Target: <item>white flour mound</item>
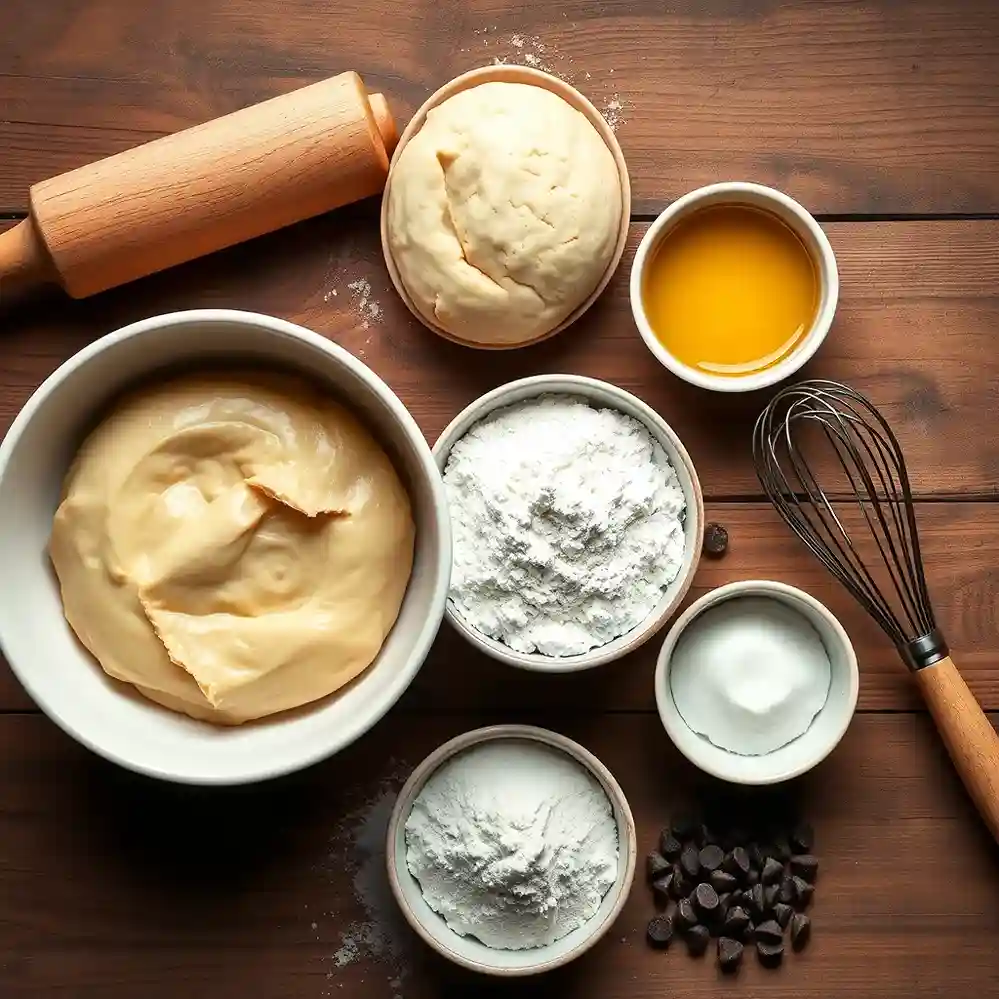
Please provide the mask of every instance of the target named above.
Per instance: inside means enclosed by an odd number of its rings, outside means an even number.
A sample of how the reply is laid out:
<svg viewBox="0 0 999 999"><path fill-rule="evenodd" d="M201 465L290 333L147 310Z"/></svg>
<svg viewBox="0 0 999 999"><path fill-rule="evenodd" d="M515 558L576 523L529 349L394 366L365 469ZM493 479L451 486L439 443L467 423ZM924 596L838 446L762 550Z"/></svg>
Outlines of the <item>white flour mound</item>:
<svg viewBox="0 0 999 999"><path fill-rule="evenodd" d="M562 657L585 653L631 631L649 616L681 568L684 551L684 494L666 453L640 422L615 410L593 408L579 396L545 395L498 410L472 428L452 449L444 475L452 518L454 549L450 601L466 624L520 652Z"/></svg>

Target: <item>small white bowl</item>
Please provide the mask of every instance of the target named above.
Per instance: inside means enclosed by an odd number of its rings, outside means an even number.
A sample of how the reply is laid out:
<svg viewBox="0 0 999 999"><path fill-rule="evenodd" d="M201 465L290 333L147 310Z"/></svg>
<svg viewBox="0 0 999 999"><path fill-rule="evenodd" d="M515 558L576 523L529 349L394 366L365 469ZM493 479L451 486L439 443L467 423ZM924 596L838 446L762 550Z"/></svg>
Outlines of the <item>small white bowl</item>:
<svg viewBox="0 0 999 999"><path fill-rule="evenodd" d="M655 695L660 718L671 740L685 757L706 773L729 782L748 785L774 784L799 776L823 760L835 747L846 732L855 711L859 688L859 674L856 656L848 635L836 617L820 602L802 590L780 582L761 580L750 580L727 584L710 591L691 604L676 621L667 635L659 655L655 675ZM819 633L831 663L831 686L826 702L806 732L785 746L761 756L744 756L722 749L689 728L678 710L673 698L669 675L672 655L679 639L689 625L706 610L729 601L752 596L777 600L804 616Z"/></svg>
<svg viewBox="0 0 999 999"><path fill-rule="evenodd" d="M446 495L423 434L399 399L366 365L324 337L278 318L229 310L201 310L156 316L106 335L64 362L30 397L0 445L0 558L9 582L0 605L0 644L13 670L37 705L68 734L103 757L142 774L182 783L220 785L254 782L301 769L339 751L371 728L401 696L422 665L441 623L451 568L451 538ZM221 360L247 361L306 374L351 406L389 450L410 492L417 529L414 567L398 618L375 661L357 679L337 693L299 709L235 727L215 726L160 707L127 685L110 679L74 636L63 615L59 587L47 555L48 541L66 470L95 418L128 385L170 366L194 366Z"/></svg>
<svg viewBox="0 0 999 999"><path fill-rule="evenodd" d="M442 956L468 969L485 974L510 977L525 976L546 972L571 961L593 946L610 928L627 900L635 874L637 851L635 823L625 795L610 771L593 755L577 743L553 731L525 725L498 725L468 732L439 747L418 766L399 793L389 822L386 851L388 875L392 891L406 919L420 937ZM408 869L405 826L415 800L429 778L446 761L471 747L495 740L528 740L542 743L571 757L592 774L605 791L612 807L618 830L619 853L617 878L591 919L558 941L542 947L517 951L490 948L472 937L461 936L449 928L444 919L432 910L423 898L420 886Z"/></svg>
<svg viewBox="0 0 999 999"><path fill-rule="evenodd" d="M810 213L795 200L775 189L752 183L726 182L703 187L681 197L660 214L645 233L636 252L630 276L630 302L635 322L646 345L660 363L680 378L698 387L721 392L749 392L772 386L797 372L816 352L825 338L832 323L838 302L839 282L837 262L827 236ZM819 271L820 285L819 306L811 328L789 355L773 367L743 376L721 376L698 370L682 362L668 351L654 333L647 317L642 292L646 266L665 237L680 221L705 208L722 204L754 207L774 214L796 233L811 255Z"/></svg>
<svg viewBox="0 0 999 999"><path fill-rule="evenodd" d="M444 473L452 447L476 424L496 410L544 394L565 394L582 397L594 405L619 411L641 422L664 450L675 470L686 501L684 556L680 571L664 592L661 600L642 624L607 644L575 656L553 657L535 653L521 653L470 627L448 599L444 616L472 644L495 659L523 669L550 673L582 671L620 658L638 648L658 632L680 604L691 584L700 559L704 518L703 494L692 460L673 429L653 410L635 396L609 383L583 376L555 374L526 377L503 385L483 395L459 413L445 429L433 446L433 454L440 472Z"/></svg>

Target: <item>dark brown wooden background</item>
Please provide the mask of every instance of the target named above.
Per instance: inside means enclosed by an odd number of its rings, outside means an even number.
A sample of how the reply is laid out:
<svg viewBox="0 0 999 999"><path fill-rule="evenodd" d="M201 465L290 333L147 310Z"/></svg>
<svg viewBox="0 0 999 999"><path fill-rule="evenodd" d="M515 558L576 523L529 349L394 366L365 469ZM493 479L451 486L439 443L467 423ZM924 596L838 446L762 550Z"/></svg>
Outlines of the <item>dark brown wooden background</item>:
<svg viewBox="0 0 999 999"><path fill-rule="evenodd" d="M307 773L261 788L209 793L151 784L94 759L41 717L6 669L0 670L0 997L394 997L533 995L618 999L660 996L945 997L999 993L999 855L978 824L890 647L787 534L760 498L748 457L748 426L762 399L719 399L687 389L655 366L634 332L625 296L630 251L606 296L580 325L541 347L489 358L437 341L411 320L393 294L378 255L375 205L360 205L86 302L57 300L0 322L0 431L45 375L80 347L107 330L154 313L207 304L256 310L298 321L349 347L392 385L432 439L459 408L485 390L521 374L568 370L613 380L657 407L688 445L706 488L708 515L729 527L731 554L700 569L693 595L734 578L773 577L803 586L836 610L856 643L862 666L861 708L841 748L794 789L818 827L822 874L813 947L772 975L750 964L737 982L721 981L711 963L648 952L642 939L651 904L639 884L609 937L577 964L539 981L507 985L475 979L438 962L376 906L393 946L337 966L334 956L380 886L376 857L360 873L373 882L356 889L358 848L342 845L414 764L444 739L489 720L535 720L580 739L612 768L632 801L645 851L674 803L701 794L699 781L671 747L652 708L651 677L657 644L591 675L546 678L512 673L474 654L447 629L402 705L351 750ZM498 58L547 68L576 84L614 121L633 176L633 247L650 218L677 195L715 179L748 179L775 185L803 201L824 223L841 264L842 292L838 320L811 371L849 380L872 395L894 421L910 461L936 608L967 678L989 711L999 711L999 504L999 5L991 0L574 0L556 5L494 0L343 0L3 0L0 4L0 219L22 218L30 182L351 67L388 95L401 123L432 89L459 72Z"/></svg>

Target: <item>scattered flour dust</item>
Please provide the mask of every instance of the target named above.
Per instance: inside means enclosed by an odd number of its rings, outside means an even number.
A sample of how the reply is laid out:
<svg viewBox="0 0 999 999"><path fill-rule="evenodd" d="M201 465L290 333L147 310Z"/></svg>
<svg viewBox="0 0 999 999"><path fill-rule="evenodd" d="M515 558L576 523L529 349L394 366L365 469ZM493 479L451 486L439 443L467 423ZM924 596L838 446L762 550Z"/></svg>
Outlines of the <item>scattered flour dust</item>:
<svg viewBox="0 0 999 999"><path fill-rule="evenodd" d="M593 74L588 70L579 71L573 59L563 53L552 43L536 35L521 33L507 35L489 27L474 29L475 47L460 49L464 53L478 54L479 45L485 50L482 54L491 59L493 65L518 64L541 70L571 83L583 83L593 80ZM616 92L600 102L598 94L586 93L594 102L613 131L626 124L626 103ZM611 76L615 70L611 68L607 72ZM583 87L588 91L597 88Z"/></svg>
<svg viewBox="0 0 999 999"><path fill-rule="evenodd" d="M338 310L349 311L357 322L357 328L364 337L360 344L347 343L343 344L361 359L365 358L366 350L373 338L372 324L380 323L384 317L384 309L376 297L370 280L364 276L357 276L347 281L347 275L339 275L340 281L336 281L337 274L328 273L324 283L327 287L322 296L323 302Z"/></svg>
<svg viewBox="0 0 999 999"><path fill-rule="evenodd" d="M333 988L343 988L336 980L338 971L359 961L372 961L384 975L393 999L402 999L402 987L410 968L411 934L392 896L385 869L385 837L398 790L412 767L391 760L387 774L377 786L372 797L357 810L345 816L331 837L328 858L315 872L329 881L339 880L345 871L350 877L357 908L363 912L363 917L347 921L346 914L325 910L325 927L312 919L311 927L316 937L323 940L325 930L331 933L331 953L324 959L327 963L325 996L335 995Z"/></svg>

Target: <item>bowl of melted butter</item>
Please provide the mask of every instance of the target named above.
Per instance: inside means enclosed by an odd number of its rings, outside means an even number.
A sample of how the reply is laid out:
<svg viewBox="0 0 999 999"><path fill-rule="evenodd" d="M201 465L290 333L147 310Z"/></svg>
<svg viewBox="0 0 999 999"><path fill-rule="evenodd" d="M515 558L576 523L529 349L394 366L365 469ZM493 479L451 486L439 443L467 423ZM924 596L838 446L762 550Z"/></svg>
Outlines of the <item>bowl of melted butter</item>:
<svg viewBox="0 0 999 999"><path fill-rule="evenodd" d="M32 395L0 446L0 551L16 584L0 609L0 646L29 694L66 731L105 757L142 773L186 783L235 784L278 776L333 754L367 731L396 701L420 667L442 619L450 569L450 527L442 485L423 434L390 389L351 354L308 330L265 316L219 309L157 316L106 336L67 361Z"/></svg>
<svg viewBox="0 0 999 999"><path fill-rule="evenodd" d="M798 371L818 350L832 323L838 299L839 281L835 255L821 227L800 204L777 190L750 183L720 183L694 191L671 204L648 229L637 250L631 274L630 297L636 325L651 353L672 373L699 387L722 392L753 391L773 385Z"/></svg>

